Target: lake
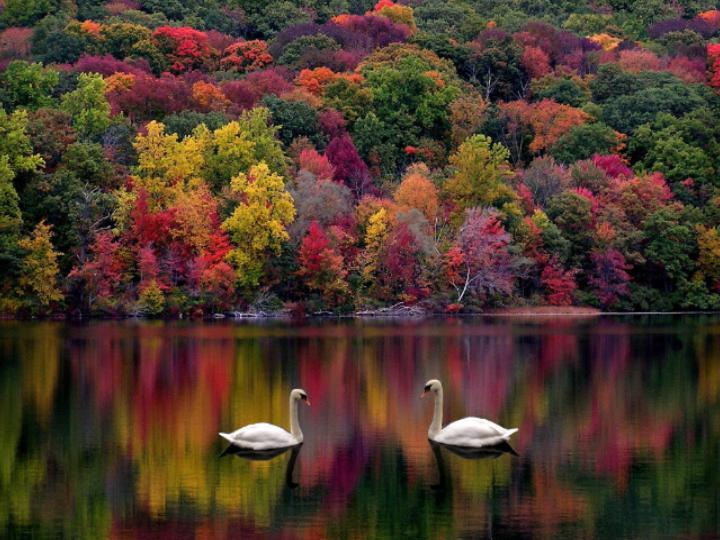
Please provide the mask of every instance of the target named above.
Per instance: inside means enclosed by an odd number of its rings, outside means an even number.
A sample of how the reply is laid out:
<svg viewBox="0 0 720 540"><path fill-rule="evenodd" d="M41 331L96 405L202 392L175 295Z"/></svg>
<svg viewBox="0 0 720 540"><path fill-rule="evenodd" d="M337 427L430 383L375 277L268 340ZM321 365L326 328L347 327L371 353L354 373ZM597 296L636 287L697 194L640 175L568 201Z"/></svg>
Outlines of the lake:
<svg viewBox="0 0 720 540"><path fill-rule="evenodd" d="M637 316L434 319L419 321L358 321L287 323L94 322L82 325L48 322L6 322L0 324L0 537L138 538L710 538L720 536L720 316L686 316ZM468 460L426 440L433 404L419 397L426 379L439 378L445 383L445 422L474 414L520 430L511 439L514 452ZM299 410L305 441L298 452L287 452L266 462L222 454L227 446L217 433L262 420L288 427L288 394L293 387L305 388L313 406Z"/></svg>

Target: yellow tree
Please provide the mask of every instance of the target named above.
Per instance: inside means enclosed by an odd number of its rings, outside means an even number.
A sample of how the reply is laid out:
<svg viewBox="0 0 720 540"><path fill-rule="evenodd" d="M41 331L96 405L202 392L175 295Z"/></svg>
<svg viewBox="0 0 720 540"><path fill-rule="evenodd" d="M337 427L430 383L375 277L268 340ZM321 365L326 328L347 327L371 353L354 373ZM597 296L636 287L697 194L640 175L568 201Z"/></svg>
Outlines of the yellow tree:
<svg viewBox="0 0 720 540"><path fill-rule="evenodd" d="M508 162L509 151L499 143L493 143L489 137L482 135L476 135L467 139L450 158L451 165L455 168L455 172L446 182L444 188L448 196L456 206L455 217L462 221L466 209L492 206L502 211L506 217L515 217L521 214L517 204L517 195L508 183L513 173Z"/></svg>
<svg viewBox="0 0 720 540"><path fill-rule="evenodd" d="M51 240L51 226L41 221L36 226L31 236L19 240L19 247L26 252L21 262L21 273L18 283L18 292L23 302L33 312L44 310L52 303L63 299L63 295L57 285L59 270L57 259L59 255L54 249Z"/></svg>
<svg viewBox="0 0 720 540"><path fill-rule="evenodd" d="M717 229L698 225L696 228L697 233L698 251L698 269L695 276L697 280L703 280L707 279L714 283L720 282L720 235Z"/></svg>
<svg viewBox="0 0 720 540"><path fill-rule="evenodd" d="M382 207L369 217L365 237L365 249L362 255L362 273L364 280L371 284L375 281L375 275L377 271L378 264L378 260L387 236L389 227L389 220L386 208Z"/></svg>
<svg viewBox="0 0 720 540"><path fill-rule="evenodd" d="M278 174L271 172L267 164L263 161L251 167L248 174L240 173L231 180L231 190L240 202L231 215L222 226L229 234L234 247L228 255L228 260L234 265L240 285L248 290L258 286L262 277L265 263L269 255L279 253L283 243L289 238L286 228L295 218L295 207L291 195L286 191L283 178Z"/></svg>

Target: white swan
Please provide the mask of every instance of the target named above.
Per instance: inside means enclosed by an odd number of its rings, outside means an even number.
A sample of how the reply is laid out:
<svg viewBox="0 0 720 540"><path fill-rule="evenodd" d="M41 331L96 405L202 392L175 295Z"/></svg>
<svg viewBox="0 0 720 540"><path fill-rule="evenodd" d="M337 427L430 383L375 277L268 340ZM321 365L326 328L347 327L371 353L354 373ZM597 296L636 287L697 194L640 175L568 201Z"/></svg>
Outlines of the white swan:
<svg viewBox="0 0 720 540"><path fill-rule="evenodd" d="M433 392L435 401L433 418L428 431L428 438L432 441L447 445L470 448L477 448L497 445L507 441L512 434L518 431L518 428L507 429L491 421L475 417L468 417L452 422L442 429L443 409L443 390L441 382L435 378L426 383L422 397L429 392Z"/></svg>
<svg viewBox="0 0 720 540"><path fill-rule="evenodd" d="M290 417L290 433L284 429L269 423L256 423L245 426L231 433L220 432L219 435L232 444L242 448L254 450L266 450L284 448L297 445L303 442L303 434L298 423L298 401L302 400L306 405L310 405L306 392L301 389L293 389L290 393L289 401Z"/></svg>

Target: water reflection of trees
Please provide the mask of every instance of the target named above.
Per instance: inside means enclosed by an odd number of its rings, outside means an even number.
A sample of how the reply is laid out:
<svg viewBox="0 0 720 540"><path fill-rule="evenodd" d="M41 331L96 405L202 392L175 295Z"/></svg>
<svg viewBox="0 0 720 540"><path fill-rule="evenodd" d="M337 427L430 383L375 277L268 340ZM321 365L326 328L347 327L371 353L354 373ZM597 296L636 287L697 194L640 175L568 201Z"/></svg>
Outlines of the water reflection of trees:
<svg viewBox="0 0 720 540"><path fill-rule="evenodd" d="M715 533L718 527L720 404L720 345L716 327L685 320L645 327L632 320L518 322L500 319L486 322L419 323L400 326L341 324L295 328L210 325L99 323L81 327L11 324L0 328L0 411L0 527L16 531L54 532L93 537L151 529L149 523L183 523L196 531L278 532L288 528L304 536L342 537L369 526L376 536L452 537L490 530L534 531L540 537L571 531L583 536ZM429 377L440 377L446 384L446 419L479 413L520 429L515 442L521 457L491 461L447 460L453 490L443 496L431 489L436 466L425 437L431 409L417 395ZM260 420L287 425L287 391L302 383L314 405L301 419L306 439L296 473L301 487L289 493L284 484L287 456L266 462L216 459L222 448L216 432Z"/></svg>

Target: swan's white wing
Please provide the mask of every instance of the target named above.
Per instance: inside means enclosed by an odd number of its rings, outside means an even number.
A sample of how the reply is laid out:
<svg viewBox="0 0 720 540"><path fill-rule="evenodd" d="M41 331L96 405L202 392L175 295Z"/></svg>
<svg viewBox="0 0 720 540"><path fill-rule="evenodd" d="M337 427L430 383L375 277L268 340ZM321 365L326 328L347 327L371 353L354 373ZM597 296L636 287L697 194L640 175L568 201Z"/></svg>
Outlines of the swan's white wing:
<svg viewBox="0 0 720 540"><path fill-rule="evenodd" d="M497 444L507 440L517 429L507 429L491 421L485 419L474 417L466 417L449 424L438 433L434 440L441 443L458 446L475 447L489 446Z"/></svg>
<svg viewBox="0 0 720 540"><path fill-rule="evenodd" d="M231 433L220 433L221 436L233 444L245 448L249 448L255 450L262 450L287 447L295 445L300 442L288 432L280 427L267 423L255 423L241 428Z"/></svg>

